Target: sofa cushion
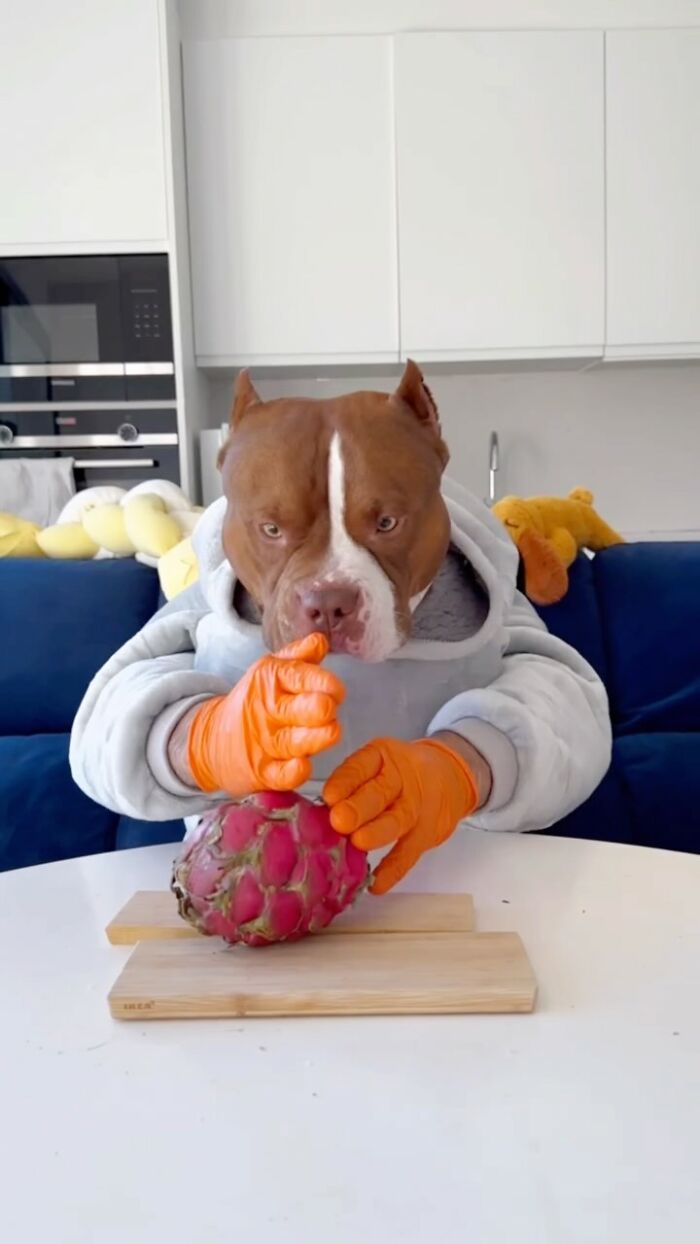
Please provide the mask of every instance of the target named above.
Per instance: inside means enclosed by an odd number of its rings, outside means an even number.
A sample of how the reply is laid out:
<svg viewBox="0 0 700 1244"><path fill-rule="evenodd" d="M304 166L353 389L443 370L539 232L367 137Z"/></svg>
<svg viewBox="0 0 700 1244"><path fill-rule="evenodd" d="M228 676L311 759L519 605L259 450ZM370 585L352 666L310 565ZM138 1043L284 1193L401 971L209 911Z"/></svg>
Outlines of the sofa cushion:
<svg viewBox="0 0 700 1244"><path fill-rule="evenodd" d="M697 731L700 727L700 542L626 544L609 549L595 558L594 569L601 609L604 646L608 655L606 680L615 732L620 733Z"/></svg>
<svg viewBox="0 0 700 1244"><path fill-rule="evenodd" d="M682 733L666 732L626 736L617 739L615 745L618 772L626 790L635 829L634 843L696 853L700 852L700 733Z"/></svg>
<svg viewBox="0 0 700 1244"><path fill-rule="evenodd" d="M547 832L558 835L617 842L696 853L700 852L700 733L665 733L622 736L614 741L612 769L588 801Z"/></svg>
<svg viewBox="0 0 700 1244"><path fill-rule="evenodd" d="M68 732L88 683L109 657L146 623L157 608L159 589L157 573L132 559L85 561L8 560L1 563L0 620L3 654L0 664L0 735Z"/></svg>
<svg viewBox="0 0 700 1244"><path fill-rule="evenodd" d="M183 820L175 820L150 822L122 816L117 824L115 845L117 850L171 843L175 844L173 850L173 859L185 833L185 825ZM163 881L164 886L168 885L169 878L164 876Z"/></svg>
<svg viewBox="0 0 700 1244"><path fill-rule="evenodd" d="M569 589L564 598L557 604L538 608L538 612L551 632L575 648L593 667L603 680L607 681L607 662L603 639L601 615L601 604L599 600L595 571L595 561L582 554L569 570Z"/></svg>
<svg viewBox="0 0 700 1244"><path fill-rule="evenodd" d="M40 735L29 737L0 737L0 871L106 851L114 850L118 817L94 803L79 790L72 780L68 765L69 735Z"/></svg>

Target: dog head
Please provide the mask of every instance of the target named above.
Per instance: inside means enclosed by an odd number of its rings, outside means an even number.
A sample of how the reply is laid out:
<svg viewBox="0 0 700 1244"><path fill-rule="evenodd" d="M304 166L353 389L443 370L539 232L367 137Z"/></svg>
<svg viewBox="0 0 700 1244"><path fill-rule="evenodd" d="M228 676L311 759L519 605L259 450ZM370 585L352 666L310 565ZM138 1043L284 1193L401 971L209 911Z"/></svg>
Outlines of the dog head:
<svg viewBox="0 0 700 1244"><path fill-rule="evenodd" d="M292 399L261 401L245 371L237 378L229 437L220 458L227 504L222 544L238 578L260 609L266 644L273 650L310 632L324 632L333 650L369 661L382 661L398 649L410 634L412 612L432 582L446 554L450 536L449 519L439 486L448 458L435 405L418 367L410 361L394 394L366 391L326 400Z"/></svg>

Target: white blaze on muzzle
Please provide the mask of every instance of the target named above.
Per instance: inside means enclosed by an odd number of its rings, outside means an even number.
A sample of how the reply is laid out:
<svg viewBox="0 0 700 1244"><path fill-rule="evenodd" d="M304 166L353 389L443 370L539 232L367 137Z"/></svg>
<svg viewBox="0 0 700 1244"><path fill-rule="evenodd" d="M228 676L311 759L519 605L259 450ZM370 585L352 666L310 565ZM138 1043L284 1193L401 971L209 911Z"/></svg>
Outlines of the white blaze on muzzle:
<svg viewBox="0 0 700 1244"><path fill-rule="evenodd" d="M361 627L361 636L353 646L352 654L366 661L382 661L398 649L402 641L396 622L394 590L390 580L370 552L351 537L347 529L345 520L347 483L340 434L334 433L330 442L328 472L328 499L330 522L330 540L327 560L319 569L319 583L345 583L357 588L360 594L358 617Z"/></svg>

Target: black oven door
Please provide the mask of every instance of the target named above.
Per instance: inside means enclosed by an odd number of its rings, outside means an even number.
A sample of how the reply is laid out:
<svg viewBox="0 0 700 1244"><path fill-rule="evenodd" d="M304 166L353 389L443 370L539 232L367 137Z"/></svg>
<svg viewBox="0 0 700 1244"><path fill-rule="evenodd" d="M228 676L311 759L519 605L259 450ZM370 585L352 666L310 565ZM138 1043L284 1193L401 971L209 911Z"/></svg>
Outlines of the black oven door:
<svg viewBox="0 0 700 1244"><path fill-rule="evenodd" d="M59 457L73 459L76 485L78 489L103 484L116 484L126 488L145 481L163 479L179 484L179 464L177 414L175 407L169 409L133 406L129 408L111 409L94 408L59 410L45 408L40 410L0 412L0 462L12 458L34 459Z"/></svg>
<svg viewBox="0 0 700 1244"><path fill-rule="evenodd" d="M5 258L0 260L0 401L19 402L101 400L120 400L125 397L124 346L120 299L119 263L117 257L68 257Z"/></svg>

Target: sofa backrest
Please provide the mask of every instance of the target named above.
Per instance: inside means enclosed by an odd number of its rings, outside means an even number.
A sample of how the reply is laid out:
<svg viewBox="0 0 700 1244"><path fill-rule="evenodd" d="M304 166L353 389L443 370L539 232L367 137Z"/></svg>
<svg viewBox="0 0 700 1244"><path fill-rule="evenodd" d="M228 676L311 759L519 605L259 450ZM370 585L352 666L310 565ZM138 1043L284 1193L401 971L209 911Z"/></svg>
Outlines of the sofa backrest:
<svg viewBox="0 0 700 1244"><path fill-rule="evenodd" d="M576 647L601 675L608 689L616 733L700 729L700 542L629 544L610 548L593 559L581 556L571 569L569 593L560 604L539 610L552 632ZM67 732L90 679L110 656L151 618L159 606L159 587L156 572L130 559L85 562L4 560L0 565L0 735Z"/></svg>
<svg viewBox="0 0 700 1244"><path fill-rule="evenodd" d="M561 603L539 611L553 633L575 646L595 667L607 685L614 728L617 735L656 732L687 732L700 730L700 542L629 543L611 548L590 559L581 556L571 571L569 592Z"/></svg>
<svg viewBox="0 0 700 1244"><path fill-rule="evenodd" d="M0 561L0 638L3 654L0 663L0 735L67 733L89 682L106 660L148 621L158 607L159 589L157 573L132 559L87 561L9 560Z"/></svg>

